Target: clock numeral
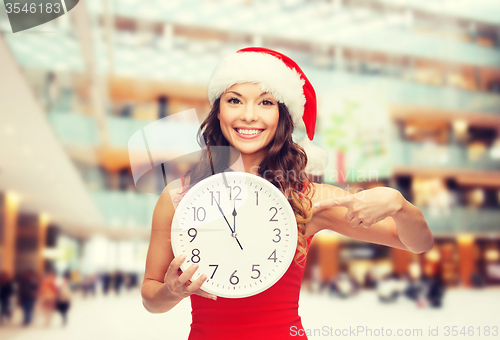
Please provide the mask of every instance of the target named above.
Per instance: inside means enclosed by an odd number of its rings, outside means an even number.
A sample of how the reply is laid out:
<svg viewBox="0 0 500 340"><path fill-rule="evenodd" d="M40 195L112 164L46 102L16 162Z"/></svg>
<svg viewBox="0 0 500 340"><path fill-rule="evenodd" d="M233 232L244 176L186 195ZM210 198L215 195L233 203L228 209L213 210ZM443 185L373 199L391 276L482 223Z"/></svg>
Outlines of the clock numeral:
<svg viewBox="0 0 500 340"><path fill-rule="evenodd" d="M234 274L238 271L236 269L231 275L229 279L229 282L234 285L238 284L239 282L239 278Z"/></svg>
<svg viewBox="0 0 500 340"><path fill-rule="evenodd" d="M257 276L256 277L252 276L250 277L253 279L257 279L259 278L261 273L260 272L259 270L254 267L259 266L259 264L255 265L256 264L252 265L252 272L256 271L257 272Z"/></svg>
<svg viewBox="0 0 500 340"><path fill-rule="evenodd" d="M215 268L210 278L211 279L214 277L215 273L218 268L218 265L209 265L209 267L212 266L216 267Z"/></svg>
<svg viewBox="0 0 500 340"><path fill-rule="evenodd" d="M235 187L229 186L230 190L230 200L232 200L233 198L232 199L232 194L233 188L236 189L236 188L239 189L239 190L238 194L234 197L234 200L241 200L241 198L238 198L238 197L241 192L242 191L240 186L233 186Z"/></svg>
<svg viewBox="0 0 500 340"><path fill-rule="evenodd" d="M197 230L194 228L190 228L187 233L192 239L189 241L191 242L196 238L197 234Z"/></svg>
<svg viewBox="0 0 500 340"><path fill-rule="evenodd" d="M196 248L192 250L192 254L193 256L191 257L191 261L194 263L198 263L201 259L199 255L200 255L200 250ZM196 250L196 254L195 252Z"/></svg>
<svg viewBox="0 0 500 340"><path fill-rule="evenodd" d="M258 207L258 191L254 191L256 195L256 204Z"/></svg>
<svg viewBox="0 0 500 340"><path fill-rule="evenodd" d="M209 191L211 194L211 203L212 207L214 204L214 200L216 200L216 202L219 206L220 204L220 191L216 191L217 195L218 193L218 198L217 200L214 196L214 191Z"/></svg>
<svg viewBox="0 0 500 340"><path fill-rule="evenodd" d="M270 207L269 211L270 211L274 209L275 213L274 214L271 218L270 221L277 221L275 222L279 221L275 219L274 218L278 212L278 209L275 207Z"/></svg>
<svg viewBox="0 0 500 340"><path fill-rule="evenodd" d="M275 240L274 237L272 241L276 243L280 242L281 238L280 233L281 232L279 228L276 228L272 231L277 231L277 233L278 234L274 235L278 237L278 240Z"/></svg>
<svg viewBox="0 0 500 340"><path fill-rule="evenodd" d="M198 207L200 208L193 207L193 213L194 221L202 221L204 220L206 216L206 212L204 208L202 207ZM200 211L202 212L200 215Z"/></svg>
<svg viewBox="0 0 500 340"><path fill-rule="evenodd" d="M268 257L268 260L273 260L275 262L277 261L276 250L277 249L275 249L272 254Z"/></svg>

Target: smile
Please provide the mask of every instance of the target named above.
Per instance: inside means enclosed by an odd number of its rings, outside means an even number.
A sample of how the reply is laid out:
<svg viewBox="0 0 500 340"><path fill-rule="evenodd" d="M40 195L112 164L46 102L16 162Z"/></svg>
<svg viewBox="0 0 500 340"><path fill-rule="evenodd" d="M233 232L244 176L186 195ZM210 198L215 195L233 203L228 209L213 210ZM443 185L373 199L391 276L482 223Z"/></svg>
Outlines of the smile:
<svg viewBox="0 0 500 340"><path fill-rule="evenodd" d="M265 130L261 129L244 129L234 128L234 129L240 137L245 138L252 138L257 136Z"/></svg>

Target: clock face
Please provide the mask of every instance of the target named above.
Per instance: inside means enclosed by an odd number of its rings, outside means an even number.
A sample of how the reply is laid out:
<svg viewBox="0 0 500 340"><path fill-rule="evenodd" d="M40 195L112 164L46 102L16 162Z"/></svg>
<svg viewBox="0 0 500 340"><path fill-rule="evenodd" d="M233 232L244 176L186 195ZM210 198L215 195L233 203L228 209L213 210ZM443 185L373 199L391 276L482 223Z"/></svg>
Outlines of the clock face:
<svg viewBox="0 0 500 340"><path fill-rule="evenodd" d="M181 266L183 271L195 262L199 267L192 278L192 282L204 273L208 276L200 289L218 296L230 298L241 298L257 294L270 287L279 280L286 271L294 257L297 244L297 225L294 213L288 201L279 189L261 177L243 172L226 172L214 175L198 183L189 190L179 204L175 212L172 224L171 238L174 255L185 254L187 258Z"/></svg>

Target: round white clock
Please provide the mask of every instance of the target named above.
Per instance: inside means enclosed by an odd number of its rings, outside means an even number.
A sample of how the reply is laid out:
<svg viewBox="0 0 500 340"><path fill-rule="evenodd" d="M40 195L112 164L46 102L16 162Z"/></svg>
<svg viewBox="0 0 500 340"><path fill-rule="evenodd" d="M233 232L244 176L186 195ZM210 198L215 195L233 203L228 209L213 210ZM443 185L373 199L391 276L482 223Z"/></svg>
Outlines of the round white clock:
<svg viewBox="0 0 500 340"><path fill-rule="evenodd" d="M297 243L297 225L294 213L288 201L281 191L268 181L258 176L243 172L224 172L209 177L194 185L186 194L177 207L172 221L171 239L174 255L185 254L187 258L181 266L183 271L195 262L199 267L192 278L193 282L202 274L207 274L207 279L200 288L205 291L225 298L240 298L255 295L270 287L280 279L287 270L295 254Z"/></svg>

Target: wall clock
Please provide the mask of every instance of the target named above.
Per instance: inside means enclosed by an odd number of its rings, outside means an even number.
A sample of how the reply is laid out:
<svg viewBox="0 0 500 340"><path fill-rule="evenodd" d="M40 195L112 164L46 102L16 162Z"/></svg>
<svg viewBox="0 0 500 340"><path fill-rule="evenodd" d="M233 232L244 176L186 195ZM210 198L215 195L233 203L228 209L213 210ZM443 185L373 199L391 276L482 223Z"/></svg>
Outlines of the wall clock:
<svg viewBox="0 0 500 340"><path fill-rule="evenodd" d="M218 296L229 298L240 298L255 295L269 288L280 279L287 270L295 254L297 243L297 225L294 213L288 201L281 191L268 181L258 176L243 172L224 172L209 177L194 185L185 195L177 207L173 219L171 231L171 239L174 255L185 254L186 258L180 269L185 270L194 262L200 266L191 279L195 280L202 274L207 274L207 279L200 289Z"/></svg>

